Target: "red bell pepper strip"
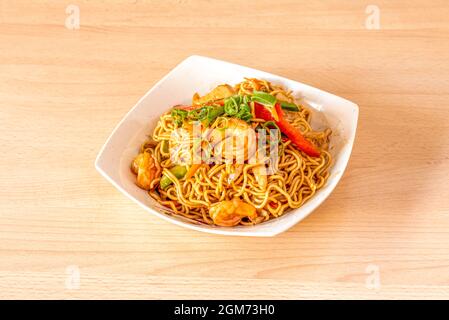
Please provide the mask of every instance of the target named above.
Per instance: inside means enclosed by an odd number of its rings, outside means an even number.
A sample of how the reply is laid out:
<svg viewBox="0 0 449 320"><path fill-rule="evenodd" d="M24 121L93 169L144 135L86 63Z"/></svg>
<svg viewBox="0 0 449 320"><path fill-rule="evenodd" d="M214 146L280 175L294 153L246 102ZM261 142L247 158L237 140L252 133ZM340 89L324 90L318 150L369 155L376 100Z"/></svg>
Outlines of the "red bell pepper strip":
<svg viewBox="0 0 449 320"><path fill-rule="evenodd" d="M255 114L257 118L263 119L267 121L274 121L281 131L283 133L289 138L296 147L308 155L314 157L320 156L319 150L308 140L303 136L299 129L290 124L284 117L284 114L280 104L276 102L275 109L279 119L278 122L274 119L270 111L262 105L254 101Z"/></svg>
<svg viewBox="0 0 449 320"><path fill-rule="evenodd" d="M254 102L254 110L256 118L264 119L266 121L274 121L274 119L271 112L261 104Z"/></svg>

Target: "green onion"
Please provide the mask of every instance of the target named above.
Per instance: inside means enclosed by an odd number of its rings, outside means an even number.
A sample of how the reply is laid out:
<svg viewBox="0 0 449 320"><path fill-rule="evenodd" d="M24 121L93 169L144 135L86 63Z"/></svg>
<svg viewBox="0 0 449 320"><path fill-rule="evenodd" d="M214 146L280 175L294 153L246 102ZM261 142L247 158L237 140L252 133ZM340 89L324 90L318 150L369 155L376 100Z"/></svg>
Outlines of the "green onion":
<svg viewBox="0 0 449 320"><path fill-rule="evenodd" d="M237 117L241 119L246 121L248 116L251 118L251 108L246 104L242 104L240 109L236 116Z"/></svg>
<svg viewBox="0 0 449 320"><path fill-rule="evenodd" d="M268 121L264 123L263 122L262 127L263 127L268 131L271 136L271 132L270 129L277 129L278 137L278 141L282 140L281 139L281 131L278 126L274 121Z"/></svg>
<svg viewBox="0 0 449 320"><path fill-rule="evenodd" d="M238 113L239 109L240 100L240 96L234 96L225 100L224 105L224 111L227 115L232 116Z"/></svg>
<svg viewBox="0 0 449 320"><path fill-rule="evenodd" d="M225 113L223 105L218 107L213 107L209 108L207 114L206 118L207 122L208 125L212 123L218 117Z"/></svg>
<svg viewBox="0 0 449 320"><path fill-rule="evenodd" d="M273 121L267 121L265 122L261 125L265 128L271 129L276 128L274 129L279 129L279 128L275 122Z"/></svg>
<svg viewBox="0 0 449 320"><path fill-rule="evenodd" d="M187 118L191 120L198 121L204 121L208 123L206 124L211 124L216 118L224 113L224 109L223 106L203 106L203 107L193 110L189 112Z"/></svg>
<svg viewBox="0 0 449 320"><path fill-rule="evenodd" d="M188 114L189 113L185 110L173 108L171 112L171 115L174 120L175 124L179 127L183 125L182 124L186 118Z"/></svg>
<svg viewBox="0 0 449 320"><path fill-rule="evenodd" d="M187 111L180 109L173 109L171 114L178 127L182 126L183 121L188 120L200 121L208 125L212 124L220 115L238 118L247 121L252 120L251 108L249 104L251 100L249 96L245 96L235 95L224 100L224 106L215 106L207 105L187 112Z"/></svg>
<svg viewBox="0 0 449 320"><path fill-rule="evenodd" d="M253 93L252 98L251 96L252 101L254 101L266 106L270 106L272 107L274 106L276 102L276 98L268 93L254 90Z"/></svg>
<svg viewBox="0 0 449 320"><path fill-rule="evenodd" d="M252 118L251 109L249 105L250 100L251 99L247 96L236 95L225 99L224 104L224 112L226 116L234 117L245 121L249 121Z"/></svg>
<svg viewBox="0 0 449 320"><path fill-rule="evenodd" d="M197 108L199 109L195 109L188 112L187 118L193 120L200 120L198 119L202 116L203 108Z"/></svg>
<svg viewBox="0 0 449 320"><path fill-rule="evenodd" d="M280 101L280 106L281 104L282 109L290 111L296 111L296 112L300 111L299 107L296 104L283 101Z"/></svg>

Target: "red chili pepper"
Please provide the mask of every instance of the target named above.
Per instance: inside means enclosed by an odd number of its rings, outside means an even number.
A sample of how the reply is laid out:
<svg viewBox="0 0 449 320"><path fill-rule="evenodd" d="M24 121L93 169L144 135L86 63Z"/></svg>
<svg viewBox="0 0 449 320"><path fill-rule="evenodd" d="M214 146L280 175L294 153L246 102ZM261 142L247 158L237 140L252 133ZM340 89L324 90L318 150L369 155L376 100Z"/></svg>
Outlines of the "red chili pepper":
<svg viewBox="0 0 449 320"><path fill-rule="evenodd" d="M281 131L283 133L302 151L308 155L314 157L320 156L319 150L308 140L303 136L299 129L290 124L284 117L284 114L280 104L276 102L275 109L279 119L278 121L274 120L274 119L270 111L262 105L256 102L254 104L255 110L255 114L257 118L261 118L267 121L275 121L275 122Z"/></svg>

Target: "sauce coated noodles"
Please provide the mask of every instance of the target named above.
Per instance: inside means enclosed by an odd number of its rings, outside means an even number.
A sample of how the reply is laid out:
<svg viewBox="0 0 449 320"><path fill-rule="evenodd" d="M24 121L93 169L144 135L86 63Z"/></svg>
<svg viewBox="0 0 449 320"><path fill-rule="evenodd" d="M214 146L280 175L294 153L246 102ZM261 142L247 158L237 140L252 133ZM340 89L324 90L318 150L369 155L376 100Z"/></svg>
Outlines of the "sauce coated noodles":
<svg viewBox="0 0 449 320"><path fill-rule="evenodd" d="M131 165L131 169L136 175L136 182L138 186L148 191L149 195L176 214L207 224L230 227L238 225L253 225L281 216L290 210L301 206L326 184L332 159L328 151L331 130L315 131L310 127L311 113L307 108L296 103L290 91L266 81L257 79L247 79L233 86L227 84L219 86L204 96L194 94L191 105L177 105L161 116L151 137L143 146Z"/></svg>

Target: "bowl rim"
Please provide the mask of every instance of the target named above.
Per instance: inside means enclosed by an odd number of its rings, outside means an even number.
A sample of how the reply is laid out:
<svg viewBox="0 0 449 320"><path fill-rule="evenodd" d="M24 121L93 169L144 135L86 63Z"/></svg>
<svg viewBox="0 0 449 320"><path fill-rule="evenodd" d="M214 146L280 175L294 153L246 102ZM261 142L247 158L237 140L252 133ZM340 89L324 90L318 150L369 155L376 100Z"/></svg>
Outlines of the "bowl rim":
<svg viewBox="0 0 449 320"><path fill-rule="evenodd" d="M355 103L349 100L312 86L274 74L260 70L217 59L199 55L191 55L179 63L149 89L120 120L114 128L102 146L96 157L94 165L96 170L117 189L126 196L145 210L169 222L182 227L206 233L222 235L241 236L271 237L277 235L286 231L304 219L319 207L328 198L342 178L349 162L351 156L356 134L359 114L359 106ZM119 128L127 121L129 116L146 98L159 88L164 81L179 70L186 64L195 60L202 60L206 62L218 63L254 71L278 78L284 81L294 82L310 89L317 90L321 93L332 96L345 101L352 106L353 116L351 120L354 126L354 130L346 141L347 151L347 159L342 164L340 168L341 174L333 180L328 180L327 184L333 181L333 185L329 188L328 193L324 195L320 201L312 204L308 211L294 220L286 221L282 228L277 228L270 230L265 230L251 231L251 226L246 226L239 229L226 227L216 228L204 228L203 225L184 222L168 215L160 212L146 205L140 201L124 188L107 173L103 168L101 164L106 148L110 144Z"/></svg>

